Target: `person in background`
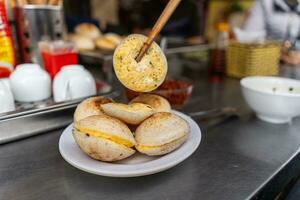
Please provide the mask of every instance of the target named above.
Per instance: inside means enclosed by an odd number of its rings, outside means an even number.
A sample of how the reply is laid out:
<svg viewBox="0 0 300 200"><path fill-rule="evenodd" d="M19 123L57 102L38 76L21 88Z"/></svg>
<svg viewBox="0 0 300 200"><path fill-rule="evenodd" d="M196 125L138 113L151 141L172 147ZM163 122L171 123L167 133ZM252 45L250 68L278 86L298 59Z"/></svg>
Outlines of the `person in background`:
<svg viewBox="0 0 300 200"><path fill-rule="evenodd" d="M245 24L244 29L247 31L266 31L268 39L275 40L279 40L284 42L281 58L283 62L294 65L300 65L300 5L298 0L256 0L249 16Z"/></svg>
<svg viewBox="0 0 300 200"><path fill-rule="evenodd" d="M161 35L163 36L174 37L178 37L186 39L192 43L199 43L203 42L203 38L201 36L201 21L199 11L195 0L185 0L180 2L180 3L163 29L162 28ZM156 21L167 4L169 0L138 0L134 2L136 6L132 12L131 18L133 25L133 32L138 33L142 33L147 35Z"/></svg>

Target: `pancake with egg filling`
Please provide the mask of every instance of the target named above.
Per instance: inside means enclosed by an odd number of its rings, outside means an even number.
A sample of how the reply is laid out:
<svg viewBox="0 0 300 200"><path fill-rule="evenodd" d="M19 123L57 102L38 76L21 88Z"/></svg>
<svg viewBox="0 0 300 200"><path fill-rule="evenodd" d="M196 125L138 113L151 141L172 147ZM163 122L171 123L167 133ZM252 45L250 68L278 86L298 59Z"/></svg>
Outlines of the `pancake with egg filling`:
<svg viewBox="0 0 300 200"><path fill-rule="evenodd" d="M182 145L187 139L190 132L190 128L188 124L185 120L180 117L176 115L171 113L161 112L162 113L157 113L153 115L149 118L142 122L138 127L135 132L136 145L136 149L140 152L151 156L162 155L166 154L176 149Z"/></svg>
<svg viewBox="0 0 300 200"><path fill-rule="evenodd" d="M154 110L156 112L169 112L171 111L171 107L169 102L164 98L158 95L152 94L142 94L131 100L130 103L142 103L150 105Z"/></svg>
<svg viewBox="0 0 300 200"><path fill-rule="evenodd" d="M95 116L91 116L79 121L78 123L74 124L73 136L75 140L83 152L94 159L109 162L121 160L126 158L134 154L135 150L132 148L135 144L135 140L131 132L128 127L124 123L117 119L108 116L102 115L103 116L97 115Z"/></svg>
<svg viewBox="0 0 300 200"><path fill-rule="evenodd" d="M95 97L91 97L86 99L79 104L76 109L74 115L74 120L75 124L76 122L89 116L98 115L104 115L104 113L102 110L100 105L103 104L113 102L112 100L106 97L102 96L99 96Z"/></svg>
<svg viewBox="0 0 300 200"><path fill-rule="evenodd" d="M148 50L145 54L140 62L136 62L135 58L136 58L140 50L147 38L146 36L137 34L133 34L126 37L116 49L113 56L113 64L115 72L117 77L124 86L134 91L141 92L147 92L151 91L155 89L161 85L165 78L167 73L167 61L165 56L159 46L154 42L153 42Z"/></svg>
<svg viewBox="0 0 300 200"><path fill-rule="evenodd" d="M109 103L101 105L102 110L108 115L119 119L126 123L134 125L139 124L144 120L149 117L154 113L154 111L152 107L146 104L140 103L134 103L127 105L128 104L116 103Z"/></svg>

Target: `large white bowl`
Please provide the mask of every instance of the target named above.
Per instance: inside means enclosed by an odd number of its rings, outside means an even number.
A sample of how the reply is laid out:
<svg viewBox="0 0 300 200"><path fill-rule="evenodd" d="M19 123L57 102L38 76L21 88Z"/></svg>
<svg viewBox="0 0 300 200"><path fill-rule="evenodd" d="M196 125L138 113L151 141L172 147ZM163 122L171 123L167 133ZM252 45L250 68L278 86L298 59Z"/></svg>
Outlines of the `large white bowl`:
<svg viewBox="0 0 300 200"><path fill-rule="evenodd" d="M300 81L294 80L294 79L275 77L254 76L243 78L240 82L241 86L243 95L246 101L251 108L255 111L258 118L265 121L273 123L286 123L291 122L292 118L300 115Z"/></svg>

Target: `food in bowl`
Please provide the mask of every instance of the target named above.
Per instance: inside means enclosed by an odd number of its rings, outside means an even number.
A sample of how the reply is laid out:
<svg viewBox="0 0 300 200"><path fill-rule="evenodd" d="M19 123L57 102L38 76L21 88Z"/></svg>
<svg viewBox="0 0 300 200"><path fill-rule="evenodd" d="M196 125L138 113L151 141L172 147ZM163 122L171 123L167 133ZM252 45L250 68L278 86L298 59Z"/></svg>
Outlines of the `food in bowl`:
<svg viewBox="0 0 300 200"><path fill-rule="evenodd" d="M138 62L135 60L140 50L147 39L145 35L133 34L124 39L121 43L116 49L113 56L113 64L116 75L120 82L127 88L134 91L141 92L148 92L154 90L162 84L166 76L167 72L167 61L165 55L157 44L153 42L148 50L143 57L141 61Z"/></svg>
<svg viewBox="0 0 300 200"><path fill-rule="evenodd" d="M254 111L259 119L269 122L274 123L284 123L291 122L292 118L300 115L300 81L292 79L286 78L277 77L259 76L252 76L244 78L240 81L241 86L243 95L245 99L248 104Z"/></svg>
<svg viewBox="0 0 300 200"><path fill-rule="evenodd" d="M173 107L177 107L178 108L182 106L186 103L190 96L191 96L193 87L192 83L182 80L168 79L164 81L162 85L155 90L149 93L159 95L167 99ZM130 100L142 94L128 89L126 91L127 98Z"/></svg>
<svg viewBox="0 0 300 200"><path fill-rule="evenodd" d="M168 153L176 149L183 144L186 140L190 131L190 127L186 121L180 117L174 114L170 113L160 112L162 113L157 113L153 115L149 118L142 122L135 132L136 145L136 149L140 152L152 156L163 155Z"/></svg>

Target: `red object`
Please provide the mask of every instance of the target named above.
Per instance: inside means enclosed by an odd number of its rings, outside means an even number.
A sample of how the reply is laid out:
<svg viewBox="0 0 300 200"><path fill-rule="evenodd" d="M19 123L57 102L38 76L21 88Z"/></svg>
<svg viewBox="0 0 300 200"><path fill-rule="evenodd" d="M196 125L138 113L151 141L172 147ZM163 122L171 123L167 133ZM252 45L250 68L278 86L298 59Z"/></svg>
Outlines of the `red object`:
<svg viewBox="0 0 300 200"><path fill-rule="evenodd" d="M44 64L45 69L47 70L51 77L52 78L59 72L62 67L66 65L77 64L78 62L78 57L76 52L57 53L41 52Z"/></svg>
<svg viewBox="0 0 300 200"><path fill-rule="evenodd" d="M212 82L218 82L222 81L225 75L226 56L226 52L225 49L213 49L211 50L210 61L210 66L208 70L209 76L209 80Z"/></svg>
<svg viewBox="0 0 300 200"><path fill-rule="evenodd" d="M12 66L15 66L16 63L14 46L13 45L13 41L9 25L6 13L4 1L2 0L0 0L0 62L6 63Z"/></svg>
<svg viewBox="0 0 300 200"><path fill-rule="evenodd" d="M21 7L15 6L13 9L14 18L15 20L17 37L18 47L18 51L20 55L20 63L29 63L31 62L30 45L30 36L27 30L25 17L23 12L23 8Z"/></svg>
<svg viewBox="0 0 300 200"><path fill-rule="evenodd" d="M0 77L2 78L9 77L11 73L11 72L8 68L4 67L1 67L0 65Z"/></svg>
<svg viewBox="0 0 300 200"><path fill-rule="evenodd" d="M229 26L227 23L221 22L218 25L217 30L218 32L215 43L215 47L211 50L210 58L211 64L210 62L209 73L209 80L212 82L218 82L222 81L225 75L226 57L226 49L228 45L229 41Z"/></svg>
<svg viewBox="0 0 300 200"><path fill-rule="evenodd" d="M170 103L173 107L178 108L182 107L186 102L191 95L193 87L194 86L190 83L185 81L179 80L174 80L168 79L170 80L165 80L164 83L155 90L149 93L154 94L156 94L166 98ZM127 98L130 100L138 96L143 93L136 92L128 89L126 91Z"/></svg>

